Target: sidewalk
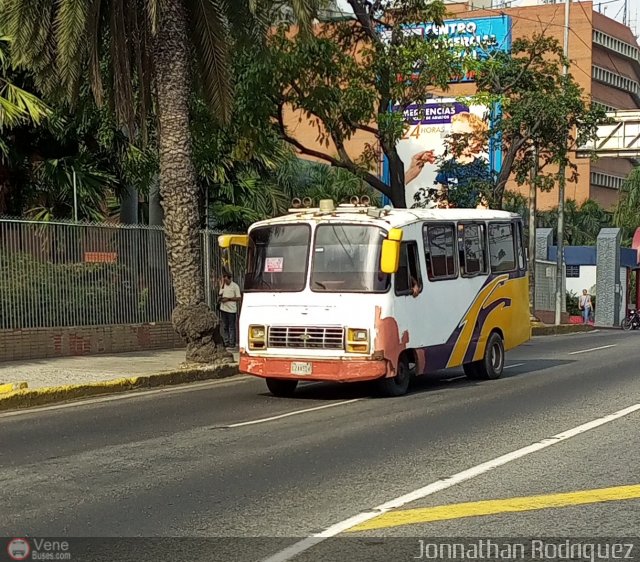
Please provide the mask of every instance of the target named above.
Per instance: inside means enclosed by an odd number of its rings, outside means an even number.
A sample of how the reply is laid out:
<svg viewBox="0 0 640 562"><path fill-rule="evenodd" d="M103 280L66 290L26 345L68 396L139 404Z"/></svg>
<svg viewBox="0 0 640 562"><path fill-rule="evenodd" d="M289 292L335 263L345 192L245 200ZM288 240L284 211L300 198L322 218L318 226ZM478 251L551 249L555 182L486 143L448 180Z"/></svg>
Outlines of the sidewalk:
<svg viewBox="0 0 640 562"><path fill-rule="evenodd" d="M134 389L225 377L237 373L238 354L235 355L236 364L228 366L202 366L185 363L185 349L178 349L103 355L81 356L0 363L0 410L17 407L25 407L100 394L106 394Z"/></svg>
<svg viewBox="0 0 640 562"><path fill-rule="evenodd" d="M0 382L27 382L29 388L85 384L89 382L101 382L121 378L157 374L162 372L179 370L185 359L185 350L157 350L153 351L103 355L64 357L51 359L31 360L0 363Z"/></svg>

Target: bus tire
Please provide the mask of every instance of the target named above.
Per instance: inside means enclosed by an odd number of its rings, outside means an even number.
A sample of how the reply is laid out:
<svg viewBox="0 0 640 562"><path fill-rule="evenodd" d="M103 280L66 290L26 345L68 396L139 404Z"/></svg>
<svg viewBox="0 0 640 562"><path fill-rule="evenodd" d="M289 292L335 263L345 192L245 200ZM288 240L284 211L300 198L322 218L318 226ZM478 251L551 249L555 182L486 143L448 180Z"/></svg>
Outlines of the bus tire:
<svg viewBox="0 0 640 562"><path fill-rule="evenodd" d="M280 397L290 397L294 395L296 389L298 384L298 380L284 379L270 378L266 378L266 383L267 387L271 393L275 396Z"/></svg>
<svg viewBox="0 0 640 562"><path fill-rule="evenodd" d="M492 332L487 342L483 359L481 361L475 362L476 366L476 371L479 379L486 380L493 380L498 379L503 375L505 360L505 355L504 344L501 336L496 332Z"/></svg>
<svg viewBox="0 0 640 562"><path fill-rule="evenodd" d="M378 380L378 387L381 394L387 397L394 397L401 396L407 393L412 378L412 374L407 357L403 355L399 358L396 375L393 377L386 377Z"/></svg>

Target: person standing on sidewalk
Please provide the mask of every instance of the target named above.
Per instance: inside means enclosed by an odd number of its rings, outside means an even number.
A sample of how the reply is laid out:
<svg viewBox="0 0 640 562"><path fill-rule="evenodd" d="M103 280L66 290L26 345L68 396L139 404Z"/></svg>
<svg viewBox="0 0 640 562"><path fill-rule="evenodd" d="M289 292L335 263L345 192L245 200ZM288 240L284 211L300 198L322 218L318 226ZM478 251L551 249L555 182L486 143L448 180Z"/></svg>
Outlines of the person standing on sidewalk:
<svg viewBox="0 0 640 562"><path fill-rule="evenodd" d="M592 304L591 297L586 289L584 289L582 294L579 298L579 308L582 312L583 324L588 324L590 320L593 307Z"/></svg>
<svg viewBox="0 0 640 562"><path fill-rule="evenodd" d="M237 322L238 304L241 299L241 292L239 286L233 281L229 272L225 270L221 280L219 293L221 329L221 334L226 348L230 351L235 351L237 346L236 331Z"/></svg>

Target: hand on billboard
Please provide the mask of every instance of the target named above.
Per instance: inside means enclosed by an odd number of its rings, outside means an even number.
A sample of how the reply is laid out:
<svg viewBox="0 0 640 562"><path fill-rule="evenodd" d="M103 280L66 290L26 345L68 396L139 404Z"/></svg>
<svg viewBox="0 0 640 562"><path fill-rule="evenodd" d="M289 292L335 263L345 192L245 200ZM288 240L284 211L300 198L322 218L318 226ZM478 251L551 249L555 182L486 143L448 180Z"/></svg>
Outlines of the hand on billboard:
<svg viewBox="0 0 640 562"><path fill-rule="evenodd" d="M407 184L414 180L421 172L425 164L431 164L435 162L436 158L433 150L427 150L416 153L412 158L409 166L405 173L405 184Z"/></svg>

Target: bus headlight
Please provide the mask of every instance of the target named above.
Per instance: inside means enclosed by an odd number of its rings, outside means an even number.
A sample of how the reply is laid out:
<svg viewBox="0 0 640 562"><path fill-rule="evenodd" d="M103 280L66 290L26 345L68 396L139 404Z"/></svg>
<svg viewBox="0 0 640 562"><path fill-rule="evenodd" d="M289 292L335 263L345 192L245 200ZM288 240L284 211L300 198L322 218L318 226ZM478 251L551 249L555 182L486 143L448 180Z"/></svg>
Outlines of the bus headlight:
<svg viewBox="0 0 640 562"><path fill-rule="evenodd" d="M251 325L249 328L249 349L264 349L266 346L266 337L267 331L265 326L255 325Z"/></svg>
<svg viewBox="0 0 640 562"><path fill-rule="evenodd" d="M347 352L358 353L367 353L369 350L369 331L366 329L349 328L347 331L346 350Z"/></svg>

